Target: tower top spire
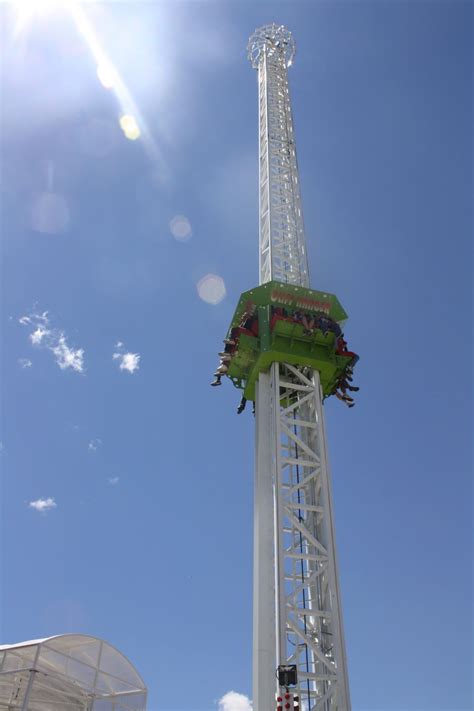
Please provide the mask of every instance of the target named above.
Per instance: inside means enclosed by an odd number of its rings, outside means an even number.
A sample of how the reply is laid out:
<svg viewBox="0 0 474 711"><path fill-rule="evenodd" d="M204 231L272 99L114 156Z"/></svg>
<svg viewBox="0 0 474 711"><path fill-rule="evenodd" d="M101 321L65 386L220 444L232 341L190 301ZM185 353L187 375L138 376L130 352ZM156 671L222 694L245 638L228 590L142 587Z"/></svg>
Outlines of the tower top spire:
<svg viewBox="0 0 474 711"><path fill-rule="evenodd" d="M293 37L290 31L283 25L279 25L272 23L256 29L249 39L247 47L249 60L253 68L257 69L263 57L282 57L287 68L292 65L296 49L296 45Z"/></svg>

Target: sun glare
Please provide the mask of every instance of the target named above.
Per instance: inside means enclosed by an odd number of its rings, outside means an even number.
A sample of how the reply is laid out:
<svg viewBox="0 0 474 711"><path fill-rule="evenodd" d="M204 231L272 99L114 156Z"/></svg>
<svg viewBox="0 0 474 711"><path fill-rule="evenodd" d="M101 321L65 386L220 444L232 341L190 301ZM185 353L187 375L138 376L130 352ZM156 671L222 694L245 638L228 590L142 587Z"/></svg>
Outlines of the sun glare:
<svg viewBox="0 0 474 711"><path fill-rule="evenodd" d="M103 87L107 89L112 89L118 84L118 80L117 73L114 67L110 64L106 62L103 62L97 65L97 75Z"/></svg>
<svg viewBox="0 0 474 711"><path fill-rule="evenodd" d="M103 47L88 17L85 7L86 3L79 0L10 0L15 14L15 35L19 35L26 25L36 17L46 15L56 11L68 11L73 19L77 30L87 45L95 61L97 77L103 87L114 92L119 106L119 123L126 138L133 141L141 138L149 155L155 160L162 161L161 154L147 127L144 119L121 75Z"/></svg>
<svg viewBox="0 0 474 711"><path fill-rule="evenodd" d="M31 21L36 17L44 16L56 11L71 9L75 0L11 0L11 4L15 18L15 35L20 34Z"/></svg>

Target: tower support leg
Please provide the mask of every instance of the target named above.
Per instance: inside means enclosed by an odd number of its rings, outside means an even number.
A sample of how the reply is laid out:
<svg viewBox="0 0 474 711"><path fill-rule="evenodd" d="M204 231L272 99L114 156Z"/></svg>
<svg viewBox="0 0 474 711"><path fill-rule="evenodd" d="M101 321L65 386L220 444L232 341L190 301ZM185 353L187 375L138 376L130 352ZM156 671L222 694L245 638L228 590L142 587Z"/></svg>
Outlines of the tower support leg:
<svg viewBox="0 0 474 711"><path fill-rule="evenodd" d="M254 593L253 618L253 711L270 711L275 705L276 679L275 675L276 623L275 514L275 468L274 441L271 414L273 410L272 401L272 382L274 378L273 369L268 373L260 374L256 387L256 438L254 504L254 562L253 581Z"/></svg>
<svg viewBox="0 0 474 711"><path fill-rule="evenodd" d="M255 494L254 645L254 711L268 711L275 707L276 678L275 673L278 664L297 664L299 685L293 691L305 711L350 711L350 704L340 592L334 532L332 498L319 373L287 364L274 363L269 374L261 374L257 388L257 432Z"/></svg>

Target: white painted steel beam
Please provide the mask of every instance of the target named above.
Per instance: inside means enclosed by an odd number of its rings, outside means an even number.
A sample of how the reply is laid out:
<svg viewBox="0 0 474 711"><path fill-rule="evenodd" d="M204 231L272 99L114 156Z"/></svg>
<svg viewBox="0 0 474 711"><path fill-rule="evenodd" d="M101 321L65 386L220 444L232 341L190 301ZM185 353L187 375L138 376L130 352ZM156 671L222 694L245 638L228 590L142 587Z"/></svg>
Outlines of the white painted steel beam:
<svg viewBox="0 0 474 711"><path fill-rule="evenodd" d="M274 440L272 429L269 425L269 414L272 410L272 401L271 373L262 373L257 383L256 412L256 443L254 501L254 565L253 626L253 679L259 681L254 686L253 701L254 709L265 709L270 698L273 704L275 696L275 659L277 618L276 613L276 591L274 539L276 522L275 517Z"/></svg>
<svg viewBox="0 0 474 711"><path fill-rule="evenodd" d="M282 26L271 25L260 28L251 36L248 47L250 61L258 71L259 149L259 219L260 249L260 284L265 283L271 279L286 283L309 287L309 277L299 183L295 140L287 74L287 67L294 55L295 45L291 34Z"/></svg>

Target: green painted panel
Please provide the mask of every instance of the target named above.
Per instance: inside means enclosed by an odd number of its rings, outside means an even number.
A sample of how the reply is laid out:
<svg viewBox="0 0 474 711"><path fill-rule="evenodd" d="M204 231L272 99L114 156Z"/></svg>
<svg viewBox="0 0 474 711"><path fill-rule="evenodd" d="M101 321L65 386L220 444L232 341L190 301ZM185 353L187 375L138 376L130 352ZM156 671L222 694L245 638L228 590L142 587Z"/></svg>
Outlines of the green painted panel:
<svg viewBox="0 0 474 711"><path fill-rule="evenodd" d="M271 312L270 306L283 307L289 315L297 311L309 314L324 313L339 324L347 319L347 315L336 296L332 294L274 282L268 283L243 293L240 298L227 335L230 336L231 329L239 326L243 315L252 305L257 307L259 330L258 337L241 333L238 342L238 352L232 357L227 375L236 387L242 389L248 400L255 400L255 384L260 372L267 371L273 362L285 362L299 366L306 366L319 371L324 395L330 395L338 379L344 372L348 364L348 358L335 354L335 344L336 338L333 332L329 332L325 335L317 329L311 334L305 334L302 324L287 320L275 320L274 329L270 330Z"/></svg>
<svg viewBox="0 0 474 711"><path fill-rule="evenodd" d="M243 293L240 298L232 320L231 327L238 325L247 305L251 303L257 306L271 305L284 307L292 311L300 311L310 313L324 313L329 316L335 321L339 322L344 321L348 318L347 314L336 296L327 292L318 291L272 281Z"/></svg>

